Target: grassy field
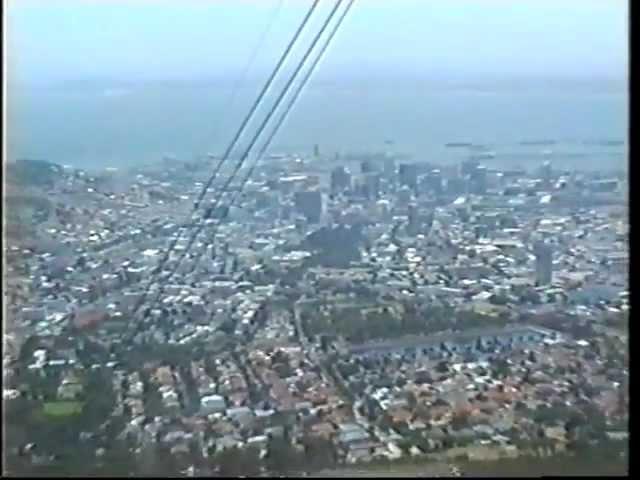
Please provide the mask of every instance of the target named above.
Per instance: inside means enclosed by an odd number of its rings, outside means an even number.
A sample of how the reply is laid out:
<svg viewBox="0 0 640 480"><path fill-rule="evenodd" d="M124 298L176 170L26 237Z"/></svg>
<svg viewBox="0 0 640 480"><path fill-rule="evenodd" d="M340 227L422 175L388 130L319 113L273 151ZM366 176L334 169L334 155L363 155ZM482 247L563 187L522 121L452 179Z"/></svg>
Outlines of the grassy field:
<svg viewBox="0 0 640 480"><path fill-rule="evenodd" d="M628 472L628 463L623 458L613 458L600 460L581 456L558 456L543 459L537 458L504 459L496 461L469 461L456 463L466 475L478 477L490 477L513 476L528 477L551 476L626 476Z"/></svg>
<svg viewBox="0 0 640 480"><path fill-rule="evenodd" d="M54 417L64 417L73 415L78 414L82 411L83 406L83 402L67 401L59 401L55 402L49 402L45 403L43 408L43 412L45 416Z"/></svg>
<svg viewBox="0 0 640 480"><path fill-rule="evenodd" d="M308 476L317 478L328 477L418 477L451 476L450 466L454 465L462 472L463 476L492 478L503 477L577 476L626 476L628 472L628 458L617 455L595 455L587 453L579 455L561 455L546 457L521 457L513 459L487 460L470 461L466 460L453 460L449 462L423 459L408 459L390 464L379 465L375 464L337 468L316 473Z"/></svg>

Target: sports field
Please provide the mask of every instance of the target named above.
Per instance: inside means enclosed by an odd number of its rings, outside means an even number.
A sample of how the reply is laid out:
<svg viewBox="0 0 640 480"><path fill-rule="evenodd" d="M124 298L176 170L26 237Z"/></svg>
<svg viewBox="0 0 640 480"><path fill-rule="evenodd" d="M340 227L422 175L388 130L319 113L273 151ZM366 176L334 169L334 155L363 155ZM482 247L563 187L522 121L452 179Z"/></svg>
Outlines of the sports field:
<svg viewBox="0 0 640 480"><path fill-rule="evenodd" d="M43 412L46 416L57 417L62 417L69 416L77 414L81 412L83 407L83 403L74 401L57 401L55 402L48 402L44 404Z"/></svg>

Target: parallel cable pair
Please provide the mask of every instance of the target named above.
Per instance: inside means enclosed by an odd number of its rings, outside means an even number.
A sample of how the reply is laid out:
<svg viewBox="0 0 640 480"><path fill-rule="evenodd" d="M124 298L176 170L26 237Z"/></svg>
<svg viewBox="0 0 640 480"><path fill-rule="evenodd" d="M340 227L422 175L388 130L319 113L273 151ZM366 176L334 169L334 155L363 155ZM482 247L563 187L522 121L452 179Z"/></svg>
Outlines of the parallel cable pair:
<svg viewBox="0 0 640 480"><path fill-rule="evenodd" d="M276 101L236 165L232 174L224 185L216 202L212 208L217 209L223 196L228 190L235 177L271 118L274 114L320 39L344 0L338 0L316 36ZM349 10L355 0L351 0L325 43L320 53L313 63L270 135L260 151L240 186L232 197L231 201L221 220L225 218L251 176L260 159L267 149L285 119L327 48ZM167 275L152 304L155 305L162 295L166 284L179 268L181 263L190 251L197 237L204 228L205 223L201 222L197 227L182 255L178 260L173 270ZM200 260L204 252L204 248L195 261L196 265Z"/></svg>
<svg viewBox="0 0 640 480"><path fill-rule="evenodd" d="M216 178L223 165L227 160L246 128L273 82L286 60L311 16L319 4L319 0L315 0L312 4L280 58L277 64L244 119L232 140L216 165L211 175L198 196L193 208L185 223L189 223L189 219L193 219L194 215L198 211L200 204ZM134 315L141 308L144 303L151 287L157 279L156 277L163 269L181 237L181 230L179 230L177 235L171 242L167 250L154 270L140 299L137 303L133 311Z"/></svg>
<svg viewBox="0 0 640 480"><path fill-rule="evenodd" d="M274 114L287 94L293 83L307 61L310 55L328 26L340 6L344 0L338 0L308 49L287 82L277 99L273 107L271 108L247 147L236 164L232 173L228 178L221 190L220 194L211 209L213 210L217 209L223 196L227 191L261 135ZM197 236L203 230L205 223L201 221L196 228L184 252L167 278L168 281L178 269L181 262L187 255ZM275 129L269 139L268 142L274 137L278 129L284 120L284 115L282 121L277 124ZM267 142L264 148L259 153L264 153L268 147ZM290 104L291 108L297 97L296 95ZM239 191L244 187L244 182ZM285 110L285 116L289 111ZM258 156L255 163L258 161Z"/></svg>
<svg viewBox="0 0 640 480"><path fill-rule="evenodd" d="M164 290L164 286L173 276L191 249L197 237L205 226L211 211L216 209L257 142L264 130L286 95L339 8L344 0L338 0L317 35L301 60L271 109L242 155L222 188L218 197L204 218L196 219L196 227L187 246L174 267L163 280L161 287L153 302L152 307L159 300ZM251 166L241 182L239 187L234 193L227 208L218 222L214 225L214 229L227 217L231 207L235 204L246 184L291 110L334 37L355 0L349 0L349 3L328 37L316 58L281 115L266 141L256 156ZM313 11L318 4L317 0L313 4L295 35L285 51L274 71L267 82L225 154L214 170L213 174L202 191L194 207L194 212L198 209L202 200L216 177L221 167L240 137L272 82ZM174 249L179 237L174 241L165 255L160 267L164 266L170 254ZM149 291L147 288L135 311L143 304ZM194 263L198 264L203 253L204 248ZM147 307L145 317L149 317L151 309ZM153 282L153 278L149 283L149 288Z"/></svg>
<svg viewBox="0 0 640 480"><path fill-rule="evenodd" d="M298 86L272 131L255 158L252 164L240 183L240 187L235 191L229 203L228 208L225 208L222 216L214 227L216 229L228 215L232 206L233 206L251 177L255 169L271 144L275 136L288 116L310 78L326 51L353 4L356 0L349 0L348 4L326 40L319 53L305 75L302 81ZM205 250L203 248L195 261L194 270L199 262ZM213 235L217 232L214 230Z"/></svg>

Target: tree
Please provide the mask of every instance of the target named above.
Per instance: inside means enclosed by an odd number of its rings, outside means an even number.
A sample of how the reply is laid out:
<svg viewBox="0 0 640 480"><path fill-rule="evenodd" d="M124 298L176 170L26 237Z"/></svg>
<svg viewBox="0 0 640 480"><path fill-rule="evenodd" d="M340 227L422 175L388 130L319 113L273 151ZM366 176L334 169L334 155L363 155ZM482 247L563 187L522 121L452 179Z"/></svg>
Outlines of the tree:
<svg viewBox="0 0 640 480"><path fill-rule="evenodd" d="M394 424L392 418L389 414L385 412L380 418L379 421L379 425L382 429L387 431L393 428Z"/></svg>
<svg viewBox="0 0 640 480"><path fill-rule="evenodd" d="M429 408L424 404L420 404L416 407L415 411L415 415L423 421L428 423L431 419L431 414Z"/></svg>
<svg viewBox="0 0 640 480"><path fill-rule="evenodd" d="M411 411L415 410L415 409L417 405L418 404L416 395L413 391L409 391L408 393L407 391L407 400L408 406Z"/></svg>
<svg viewBox="0 0 640 480"><path fill-rule="evenodd" d="M602 355L601 347L599 342L594 342L592 346L592 350L595 355L599 357Z"/></svg>
<svg viewBox="0 0 640 480"><path fill-rule="evenodd" d="M443 360L436 365L436 371L439 373L443 374L448 372L449 370L449 366L447 361Z"/></svg>
<svg viewBox="0 0 640 480"><path fill-rule="evenodd" d="M349 363L342 362L338 364L338 370L341 376L346 379L355 374L360 370L357 364L349 362Z"/></svg>
<svg viewBox="0 0 640 480"><path fill-rule="evenodd" d="M591 403L588 403L582 407L580 414L585 420L588 419L588 424L598 431L605 431L607 427L607 422L606 417L602 411L595 405Z"/></svg>
<svg viewBox="0 0 640 480"><path fill-rule="evenodd" d="M497 295L493 294L489 299L489 302L494 305L503 306L508 304L509 302L509 298L504 295Z"/></svg>
<svg viewBox="0 0 640 480"><path fill-rule="evenodd" d="M365 413L367 417L370 421L374 421L377 415L379 409L377 401L371 397L367 397L365 401Z"/></svg>
<svg viewBox="0 0 640 480"><path fill-rule="evenodd" d="M514 410L522 412L527 410L528 408L526 404L520 400L517 400L514 406Z"/></svg>
<svg viewBox="0 0 640 480"><path fill-rule="evenodd" d="M585 452L589 450L589 441L581 436L576 436L568 442L567 447L571 450L575 452Z"/></svg>
<svg viewBox="0 0 640 480"><path fill-rule="evenodd" d="M287 353L284 351L279 349L272 355L271 360L272 364L282 363L287 364L289 363L289 357Z"/></svg>
<svg viewBox="0 0 640 480"><path fill-rule="evenodd" d="M499 359L495 362L495 366L493 370L493 374L494 378L503 378L509 375L511 370L509 364L505 359Z"/></svg>
<svg viewBox="0 0 640 480"><path fill-rule="evenodd" d="M485 402L488 400L488 396L482 392L479 392L475 397L478 402Z"/></svg>
<svg viewBox="0 0 640 480"><path fill-rule="evenodd" d="M266 465L270 472L277 474L291 474L296 472L304 467L304 455L292 446L289 442L284 439L278 438L272 438L269 443L268 447L268 451L266 459Z"/></svg>
<svg viewBox="0 0 640 480"><path fill-rule="evenodd" d="M521 303L529 303L534 305L538 305L541 304L541 300L539 294L534 290L528 290L523 294L522 294L520 299Z"/></svg>
<svg viewBox="0 0 640 480"><path fill-rule="evenodd" d="M272 368L280 377L281 378L288 378L294 375L295 372L293 368L287 363L275 363Z"/></svg>
<svg viewBox="0 0 640 480"><path fill-rule="evenodd" d="M334 465L336 461L336 454L332 442L328 439L306 436L301 440L304 447L304 463L312 469L317 470L330 467Z"/></svg>
<svg viewBox="0 0 640 480"><path fill-rule="evenodd" d="M220 475L228 477L251 476L257 476L260 472L260 462L258 449L254 447L249 447L242 450L237 447L234 447L224 450L216 455L213 459L213 463L219 467Z"/></svg>
<svg viewBox="0 0 640 480"><path fill-rule="evenodd" d="M455 430L460 430L468 426L468 420L469 414L464 411L456 411L453 416L451 422L451 427Z"/></svg>
<svg viewBox="0 0 640 480"><path fill-rule="evenodd" d="M430 373L426 370L421 370L416 373L415 379L415 383L418 384L432 383L433 379Z"/></svg>
<svg viewBox="0 0 640 480"><path fill-rule="evenodd" d="M568 419L580 424L580 418L575 414L579 413L574 409L564 406L553 406L539 405L534 412L533 421L540 425L553 425L562 422L567 422Z"/></svg>
<svg viewBox="0 0 640 480"><path fill-rule="evenodd" d="M321 348L324 353L327 353L329 349L330 345L330 340L328 336L326 335L321 335L320 338L321 344Z"/></svg>
<svg viewBox="0 0 640 480"><path fill-rule="evenodd" d="M234 333L235 329L235 324L233 320L232 319L228 319L223 322L219 325L219 330L228 335L232 335Z"/></svg>

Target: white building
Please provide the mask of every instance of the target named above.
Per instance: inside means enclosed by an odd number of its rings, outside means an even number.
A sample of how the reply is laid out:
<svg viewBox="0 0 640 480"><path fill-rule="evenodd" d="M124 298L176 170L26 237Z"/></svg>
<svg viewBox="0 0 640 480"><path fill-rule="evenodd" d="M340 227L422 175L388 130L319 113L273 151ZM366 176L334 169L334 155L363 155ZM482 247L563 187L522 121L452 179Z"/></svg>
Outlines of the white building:
<svg viewBox="0 0 640 480"><path fill-rule="evenodd" d="M201 412L206 415L215 413L224 412L226 408L226 403L224 397L217 395L209 395L201 398Z"/></svg>

